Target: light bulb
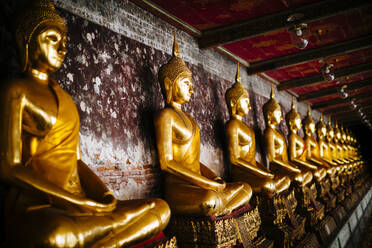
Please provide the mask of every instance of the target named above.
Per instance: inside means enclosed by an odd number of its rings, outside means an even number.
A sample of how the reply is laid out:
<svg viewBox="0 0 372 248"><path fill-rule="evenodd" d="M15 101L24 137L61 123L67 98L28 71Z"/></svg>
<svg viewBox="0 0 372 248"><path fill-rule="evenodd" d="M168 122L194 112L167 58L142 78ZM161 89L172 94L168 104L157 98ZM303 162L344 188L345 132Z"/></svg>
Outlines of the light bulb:
<svg viewBox="0 0 372 248"><path fill-rule="evenodd" d="M293 45L300 49L302 49L306 48L309 42L308 39L307 28L307 24L303 23L300 24L296 25L295 25L291 28L287 31L289 31L292 42Z"/></svg>
<svg viewBox="0 0 372 248"><path fill-rule="evenodd" d="M323 76L324 80L329 81L333 81L335 79L334 66L335 65L331 64L326 63L320 68Z"/></svg>

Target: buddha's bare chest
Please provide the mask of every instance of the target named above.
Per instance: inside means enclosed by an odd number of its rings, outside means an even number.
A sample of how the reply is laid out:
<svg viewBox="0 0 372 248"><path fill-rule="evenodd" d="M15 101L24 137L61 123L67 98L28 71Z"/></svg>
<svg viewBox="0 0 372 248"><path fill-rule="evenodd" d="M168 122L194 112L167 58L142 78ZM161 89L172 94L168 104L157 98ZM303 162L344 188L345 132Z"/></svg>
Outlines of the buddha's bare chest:
<svg viewBox="0 0 372 248"><path fill-rule="evenodd" d="M238 131L238 135L239 143L240 146L251 146L251 145L253 142L255 137L253 131L248 127L244 125L241 125Z"/></svg>
<svg viewBox="0 0 372 248"><path fill-rule="evenodd" d="M23 130L31 134L38 136L42 136L49 131L56 121L58 112L58 105L56 97L51 89L38 87L33 92L25 91L22 103L23 104L22 119L22 126Z"/></svg>
<svg viewBox="0 0 372 248"><path fill-rule="evenodd" d="M190 142L196 127L193 124L192 120L190 120L188 116L182 113L176 113L174 117L173 118L173 124L172 133L173 139L177 141L186 143Z"/></svg>

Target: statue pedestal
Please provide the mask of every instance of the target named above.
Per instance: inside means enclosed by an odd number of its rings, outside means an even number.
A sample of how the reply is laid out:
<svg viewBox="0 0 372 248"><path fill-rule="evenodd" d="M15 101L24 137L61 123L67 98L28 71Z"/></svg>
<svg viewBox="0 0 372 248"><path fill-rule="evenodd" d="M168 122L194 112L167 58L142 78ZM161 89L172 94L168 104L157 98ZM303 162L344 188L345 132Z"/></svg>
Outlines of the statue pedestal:
<svg viewBox="0 0 372 248"><path fill-rule="evenodd" d="M353 209L357 202L359 198L356 192L354 192L348 196L343 203L344 207L345 207L346 211L351 211Z"/></svg>
<svg viewBox="0 0 372 248"><path fill-rule="evenodd" d="M305 224L306 218L296 215L294 211L297 205L296 197L295 199L293 189L290 193L287 191L281 194L271 198L267 197L261 197L261 202L259 205L259 207L263 224L263 231L267 236L270 240L275 240L274 247L292 247L299 242L302 238L305 232Z"/></svg>
<svg viewBox="0 0 372 248"><path fill-rule="evenodd" d="M170 237L172 238L167 238L162 232L155 237L151 239L145 241L137 245L131 247L134 248L178 248L177 243L176 237L174 236Z"/></svg>
<svg viewBox="0 0 372 248"><path fill-rule="evenodd" d="M317 224L324 218L324 214L325 210L324 205L317 201L316 202L316 197L317 193L315 184L313 182L309 187L305 186L301 187L295 187L295 195L298 202L297 211L300 215L306 217L306 224L305 229L306 227L307 232L313 232L315 229Z"/></svg>
<svg viewBox="0 0 372 248"><path fill-rule="evenodd" d="M320 246L320 245L317 238L316 239L316 235L312 233L310 233L305 236L305 238L295 247L298 248L319 248Z"/></svg>
<svg viewBox="0 0 372 248"><path fill-rule="evenodd" d="M337 227L337 225L335 221L332 216L327 216L321 221L316 229L316 233L319 240L324 244L336 229Z"/></svg>
<svg viewBox="0 0 372 248"><path fill-rule="evenodd" d="M343 223L343 219L345 218L346 214L346 212L343 206L342 205L338 205L331 213L330 215L332 216L335 221L337 225L342 225Z"/></svg>
<svg viewBox="0 0 372 248"><path fill-rule="evenodd" d="M250 247L273 248L273 242L261 237L257 237L259 229L260 229L261 221L257 207L253 209L248 205L247 205L229 214L231 215L219 216L215 216L197 217L176 215L172 216L169 224L167 228L167 232L177 237L177 242L181 247L200 248L226 248L238 246L243 247Z"/></svg>
<svg viewBox="0 0 372 248"><path fill-rule="evenodd" d="M328 213L336 207L337 202L337 198L331 191L331 183L329 178L326 178L321 182L316 181L316 187L318 192L320 192L319 196L318 194L318 199L325 207L325 213Z"/></svg>

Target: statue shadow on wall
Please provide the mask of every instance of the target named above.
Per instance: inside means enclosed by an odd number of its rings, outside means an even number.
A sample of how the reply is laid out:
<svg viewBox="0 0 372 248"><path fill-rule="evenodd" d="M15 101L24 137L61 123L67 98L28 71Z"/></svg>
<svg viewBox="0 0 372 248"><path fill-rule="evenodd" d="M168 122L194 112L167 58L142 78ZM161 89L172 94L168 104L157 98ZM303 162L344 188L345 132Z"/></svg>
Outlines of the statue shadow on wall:
<svg viewBox="0 0 372 248"><path fill-rule="evenodd" d="M253 116L253 124L252 128L255 134L256 144L256 154L257 152L260 154L261 158L261 164L267 168L268 170L269 168L267 158L264 145L265 143L263 130L261 130L258 124L258 120L264 118L262 112L260 116L259 114L258 107L258 103L253 90L252 84L250 82L249 87L249 92L251 105Z"/></svg>
<svg viewBox="0 0 372 248"><path fill-rule="evenodd" d="M225 108L220 107L216 108L216 119L214 120L213 127L214 135L216 143L216 145L222 149L223 154L224 178L229 179L230 179L230 172L231 168L230 164L229 157L227 142L225 132L225 127L226 123L223 119L224 114L223 111ZM213 100L217 107L218 106L219 100L219 93L217 89L219 87L211 87L213 95ZM222 104L224 103L219 103Z"/></svg>
<svg viewBox="0 0 372 248"><path fill-rule="evenodd" d="M26 0L5 0L1 2L0 15L0 47L1 51L0 56L0 82L10 78L21 77L21 67L18 58L18 54L15 40L13 35L15 27L15 17L20 9L26 2ZM0 181L0 223L5 223L3 214L4 212L4 200L6 196L9 189L8 185ZM3 228L3 224L0 224L0 247L2 247L2 243L5 239L4 237L5 231Z"/></svg>
<svg viewBox="0 0 372 248"><path fill-rule="evenodd" d="M27 1L25 0L4 0L1 5L0 14L0 47L1 51L0 56L0 79L19 77L21 74L21 68L20 64L18 60L18 54L15 40L13 35L15 27L15 18Z"/></svg>
<svg viewBox="0 0 372 248"><path fill-rule="evenodd" d="M154 122L154 118L158 110L156 107L159 100L156 93L151 91L154 89L153 84L159 85L157 77L150 68L150 64L147 63L142 66L138 72L142 89L146 89L146 99L144 103L139 106L138 111L138 116L140 116L139 126L145 145L147 149L145 150L151 151L152 159L155 162L152 165L154 170L158 171L161 176L159 181L161 185L154 185L154 189L155 188L159 187L161 191L159 196L163 196L163 189L164 185L163 184L164 178L163 173L161 173L159 161L157 152L156 143L155 129Z"/></svg>

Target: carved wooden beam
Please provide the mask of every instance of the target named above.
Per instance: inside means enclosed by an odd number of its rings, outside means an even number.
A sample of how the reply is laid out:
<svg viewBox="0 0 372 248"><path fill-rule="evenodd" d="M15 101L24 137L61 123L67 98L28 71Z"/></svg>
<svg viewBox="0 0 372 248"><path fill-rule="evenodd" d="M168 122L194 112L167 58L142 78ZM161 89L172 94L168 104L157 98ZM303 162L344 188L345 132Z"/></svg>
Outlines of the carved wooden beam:
<svg viewBox="0 0 372 248"><path fill-rule="evenodd" d="M293 9L289 9L281 12L241 22L231 25L204 31L199 39L199 47L203 49L214 47L228 43L234 42L260 35L279 30L291 27L293 23L288 22L287 19L290 15L297 13L303 14L305 16L299 21L308 23L309 22L351 11L371 4L370 0L326 0L310 4Z"/></svg>
<svg viewBox="0 0 372 248"><path fill-rule="evenodd" d="M279 91L291 89L306 86L312 85L318 83L323 82L324 80L321 74L316 74L316 75L300 78L298 78L282 82L276 87ZM360 64L349 67L339 69L335 70L335 78L339 78L353 75L365 72L372 70L372 62L361 64Z"/></svg>
<svg viewBox="0 0 372 248"><path fill-rule="evenodd" d="M366 92L364 92L360 94L352 96L349 98L345 99L339 98L341 99L335 99L333 100L316 103L312 105L312 109L317 109L339 104L346 103L350 102L350 99L360 100L371 96L372 92L370 91Z"/></svg>
<svg viewBox="0 0 372 248"><path fill-rule="evenodd" d="M341 85L334 87L328 88L321 90L315 91L300 95L298 98L298 101L304 101L306 100L318 98L330 95L337 94L339 91L343 86L347 86L346 91L351 90L353 90L361 88L372 85L372 78L368 78L370 79L362 80L357 82L349 83L345 83Z"/></svg>
<svg viewBox="0 0 372 248"><path fill-rule="evenodd" d="M339 43L332 44L316 48L301 51L291 54L270 59L251 63L247 69L248 74L252 74L278 69L285 67L307 62L314 60L331 56L335 56L340 54L352 52L363 49L368 48L372 46L372 35L369 35L355 39L349 40Z"/></svg>

